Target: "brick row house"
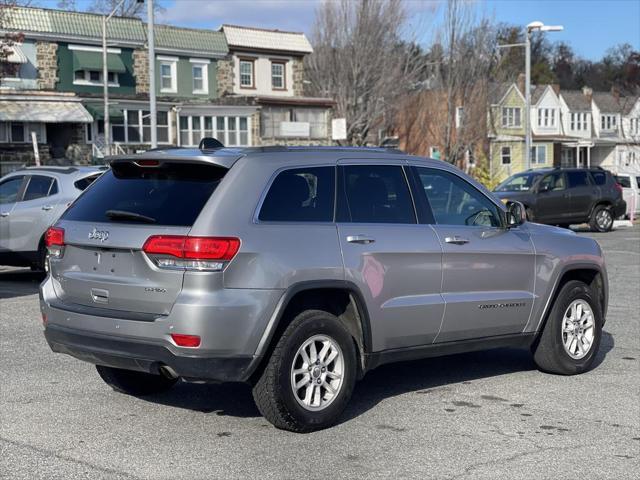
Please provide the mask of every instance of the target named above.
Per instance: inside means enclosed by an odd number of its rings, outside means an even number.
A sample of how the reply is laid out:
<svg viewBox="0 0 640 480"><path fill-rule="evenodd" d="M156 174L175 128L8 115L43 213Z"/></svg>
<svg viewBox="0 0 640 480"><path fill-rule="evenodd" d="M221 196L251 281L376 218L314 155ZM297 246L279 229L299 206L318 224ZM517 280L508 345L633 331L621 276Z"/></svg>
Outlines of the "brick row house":
<svg viewBox="0 0 640 480"><path fill-rule="evenodd" d="M313 51L304 34L225 25L217 30L193 29L155 25L155 61L158 137L158 145L195 146L206 136L215 137L228 146L245 146L280 143L330 144L332 99L305 97L303 57ZM102 58L102 15L35 8L9 8L4 15L0 33L19 32L23 37L20 42L8 46L9 56L4 56L0 89L0 161L25 162L32 161L31 131L36 133L41 159L52 158L84 162L104 156L104 116ZM148 51L146 41L147 25L136 18L112 17L107 26L108 51L107 60L111 138L120 153L148 149L150 140Z"/></svg>
<svg viewBox="0 0 640 480"><path fill-rule="evenodd" d="M561 90L555 85L539 85L533 87L531 93L531 121L532 141L530 157L530 168L559 166L572 167L600 166L612 170L634 169L640 171L640 97L621 95L615 92L594 92L586 87L581 90ZM495 180L500 181L525 169L525 100L523 86L513 83L492 85L489 97L490 103L488 111L490 173Z"/></svg>

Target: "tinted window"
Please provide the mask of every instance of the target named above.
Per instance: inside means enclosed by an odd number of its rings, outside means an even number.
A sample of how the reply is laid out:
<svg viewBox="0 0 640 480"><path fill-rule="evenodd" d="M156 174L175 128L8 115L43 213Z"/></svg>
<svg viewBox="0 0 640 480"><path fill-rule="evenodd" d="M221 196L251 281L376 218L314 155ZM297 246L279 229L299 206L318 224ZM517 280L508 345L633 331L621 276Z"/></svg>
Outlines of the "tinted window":
<svg viewBox="0 0 640 480"><path fill-rule="evenodd" d="M0 204L12 203L16 201L17 197L19 191L23 181L23 177L13 177L5 181L0 184Z"/></svg>
<svg viewBox="0 0 640 480"><path fill-rule="evenodd" d="M281 172L272 184L263 203L259 216L260 221L329 222L333 221L335 177L335 167L316 167L293 169Z"/></svg>
<svg viewBox="0 0 640 480"><path fill-rule="evenodd" d="M605 185L607 181L607 176L605 172L599 171L591 171L591 177L595 185Z"/></svg>
<svg viewBox="0 0 640 480"><path fill-rule="evenodd" d="M227 170L221 167L205 165L166 164L158 168L138 167L130 163L116 165L97 179L94 186L86 191L64 214L63 219L76 221L99 222L152 223L171 226L192 226L204 205L216 188ZM147 219L137 219L120 215L105 215L110 210L142 215Z"/></svg>
<svg viewBox="0 0 640 480"><path fill-rule="evenodd" d="M620 176L616 176L616 180L618 184L619 184L624 188L631 188L631 180L629 176L622 176L618 175Z"/></svg>
<svg viewBox="0 0 640 480"><path fill-rule="evenodd" d="M566 173L568 181L569 187L570 188L582 187L589 185L588 177L588 173L585 171L569 171Z"/></svg>
<svg viewBox="0 0 640 480"><path fill-rule="evenodd" d="M541 180L540 184L539 191L554 191L563 190L566 188L564 176L562 173L555 173L546 176Z"/></svg>
<svg viewBox="0 0 640 480"><path fill-rule="evenodd" d="M402 167L398 166L387 166L359 165L342 167L343 175L345 208L340 208L344 214L342 220L358 223L387 223L410 224L416 223L414 209L409 190Z"/></svg>
<svg viewBox="0 0 640 480"><path fill-rule="evenodd" d="M98 174L83 178L74 182L74 186L79 190L83 191L92 183L98 178L99 174Z"/></svg>
<svg viewBox="0 0 640 480"><path fill-rule="evenodd" d="M456 175L435 169L423 168L416 169L422 187L427 198L437 224L454 225L469 225L498 227L501 225L499 208L473 186Z"/></svg>
<svg viewBox="0 0 640 480"><path fill-rule="evenodd" d="M24 201L32 200L48 196L53 183L55 182L55 179L45 176L36 175L31 177L24 195L23 200Z"/></svg>

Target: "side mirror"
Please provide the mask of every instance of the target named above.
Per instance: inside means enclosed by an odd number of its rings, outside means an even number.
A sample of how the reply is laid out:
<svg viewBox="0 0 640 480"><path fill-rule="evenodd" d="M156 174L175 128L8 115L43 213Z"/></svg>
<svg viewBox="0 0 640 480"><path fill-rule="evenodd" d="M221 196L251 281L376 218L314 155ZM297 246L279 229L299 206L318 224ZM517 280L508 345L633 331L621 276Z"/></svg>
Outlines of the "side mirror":
<svg viewBox="0 0 640 480"><path fill-rule="evenodd" d="M507 224L508 228L515 227L524 224L527 220L526 214L526 210L523 204L517 201L508 201L506 205L507 209Z"/></svg>

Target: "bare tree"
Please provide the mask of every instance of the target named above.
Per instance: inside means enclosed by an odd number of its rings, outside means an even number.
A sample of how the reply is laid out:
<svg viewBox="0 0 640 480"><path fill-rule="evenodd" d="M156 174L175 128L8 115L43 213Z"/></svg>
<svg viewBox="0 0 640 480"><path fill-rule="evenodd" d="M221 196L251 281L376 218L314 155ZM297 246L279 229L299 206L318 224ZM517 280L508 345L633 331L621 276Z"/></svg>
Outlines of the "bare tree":
<svg viewBox="0 0 640 480"><path fill-rule="evenodd" d="M312 38L315 52L307 58L307 78L311 79L309 93L322 96L330 96L336 100L336 117L346 117L348 144L362 145L376 141L373 134L376 130L383 129L392 121L399 105L399 99L416 86L424 73L424 64L421 60L421 50L412 42L406 40L406 12L402 0L340 0L333 2L323 2L316 12L316 23Z"/></svg>
<svg viewBox="0 0 640 480"><path fill-rule="evenodd" d="M137 17L146 18L146 7L145 2L137 0L125 0L118 8L116 12L116 16L131 17ZM93 0L88 9L88 11L107 14L111 12L118 4L121 0ZM154 8L156 12L163 11L162 0L154 0ZM75 0L60 0L62 1L74 4L72 9L75 9Z"/></svg>

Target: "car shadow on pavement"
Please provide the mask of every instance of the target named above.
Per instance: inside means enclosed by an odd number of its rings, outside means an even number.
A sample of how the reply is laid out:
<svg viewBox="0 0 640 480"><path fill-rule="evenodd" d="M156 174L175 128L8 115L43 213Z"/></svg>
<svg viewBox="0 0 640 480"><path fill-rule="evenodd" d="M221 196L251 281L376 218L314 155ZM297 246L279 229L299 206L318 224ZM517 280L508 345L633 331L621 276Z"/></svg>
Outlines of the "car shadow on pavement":
<svg viewBox="0 0 640 480"><path fill-rule="evenodd" d="M39 272L28 269L2 269L0 272L0 299L6 299L37 294L38 292L40 283L45 279L45 272Z"/></svg>
<svg viewBox="0 0 640 480"><path fill-rule="evenodd" d="M452 385L472 383L477 380L520 372L537 370L529 350L504 348L384 365L368 373L363 380L357 383L353 396L342 418L341 423L348 421L365 413L386 399L411 392L422 395L450 389ZM250 386L245 384L198 384L182 382L166 393L141 398L149 402L221 416L248 417L259 417L260 415L253 401ZM598 368L614 345L613 336L604 331L600 347L593 368ZM509 400L510 394L507 390L486 391L493 398Z"/></svg>

